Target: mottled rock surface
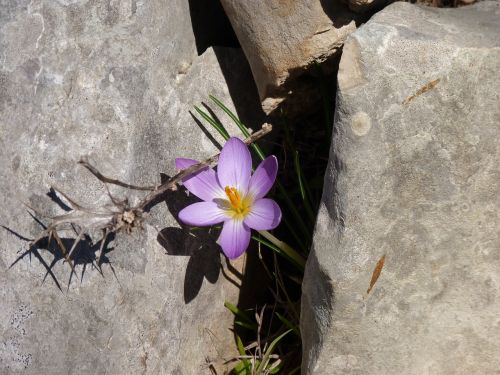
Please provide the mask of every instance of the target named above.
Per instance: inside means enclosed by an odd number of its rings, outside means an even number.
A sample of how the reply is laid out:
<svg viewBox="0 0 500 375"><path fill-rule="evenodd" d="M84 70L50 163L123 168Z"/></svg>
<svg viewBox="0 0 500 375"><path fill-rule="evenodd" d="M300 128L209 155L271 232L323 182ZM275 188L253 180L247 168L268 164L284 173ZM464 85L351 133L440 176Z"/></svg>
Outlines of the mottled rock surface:
<svg viewBox="0 0 500 375"><path fill-rule="evenodd" d="M51 216L63 212L46 194L53 183L84 205L97 206L108 201L104 187L75 161L87 154L103 173L137 184L150 185L160 182L160 173L174 174L174 157L206 158L218 150L187 112L213 93L234 109L232 96L250 112L252 102L260 108L250 71L240 50L210 48L201 56L197 56L188 3L184 0L135 2L51 1L2 2L0 14L0 181L2 216L0 223L27 238L34 238L42 227L28 215L22 200ZM61 292L51 276L46 277L46 269L36 256L25 256L8 271L9 266L28 248L28 243L7 230L0 230L0 374L210 374L209 361L222 373L221 359L233 356L232 315L222 306L225 300L237 303L238 289L223 276L226 266L212 235L202 231L195 237L180 227L175 215L190 200L183 191L178 191L154 208L143 231L131 237L120 235L108 247L102 275L92 265L99 247L77 249L77 273L67 290L70 267L57 258L51 270L61 286ZM54 256L42 246L38 253L50 266ZM123 197L124 191L113 189L113 193ZM224 273L237 280L227 268ZM251 124L252 116L242 113ZM165 239L158 235L160 229Z"/></svg>
<svg viewBox="0 0 500 375"><path fill-rule="evenodd" d="M264 111L269 113L275 110L285 99L301 106L306 106L311 97L306 79L299 79L315 62L324 62L336 54L349 34L356 29L355 21L356 15L348 9L347 5L340 2L327 0L297 1L274 1L220 0L230 20L251 67L260 95ZM289 111L293 111L293 105L289 104Z"/></svg>
<svg viewBox="0 0 500 375"><path fill-rule="evenodd" d="M357 30L345 44L340 65L336 117L329 164L326 175L322 203L315 231L314 248L308 261L303 292L301 328L304 346L303 374L419 374L498 374L500 367L500 306L499 189L498 168L500 157L498 144L500 117L500 7L498 2L484 2L473 6L450 10L426 8L404 3L390 5ZM377 262L385 254L385 263L371 291L367 294Z"/></svg>

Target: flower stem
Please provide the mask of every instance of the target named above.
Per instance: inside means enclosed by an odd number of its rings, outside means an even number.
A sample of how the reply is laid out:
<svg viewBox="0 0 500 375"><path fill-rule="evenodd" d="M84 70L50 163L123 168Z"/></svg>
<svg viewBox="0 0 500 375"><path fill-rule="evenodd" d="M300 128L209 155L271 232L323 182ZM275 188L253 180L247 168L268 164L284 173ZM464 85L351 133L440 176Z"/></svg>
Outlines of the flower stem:
<svg viewBox="0 0 500 375"><path fill-rule="evenodd" d="M305 267L306 260L295 250L291 246L277 238L268 231L259 231L259 235L260 234L274 245L277 247L291 259L303 268Z"/></svg>

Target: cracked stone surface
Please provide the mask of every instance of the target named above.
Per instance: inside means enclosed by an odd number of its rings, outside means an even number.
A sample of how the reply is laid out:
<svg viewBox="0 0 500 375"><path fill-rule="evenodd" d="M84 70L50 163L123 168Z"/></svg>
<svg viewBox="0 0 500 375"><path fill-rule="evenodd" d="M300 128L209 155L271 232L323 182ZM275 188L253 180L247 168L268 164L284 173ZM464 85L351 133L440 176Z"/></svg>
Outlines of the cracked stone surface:
<svg viewBox="0 0 500 375"><path fill-rule="evenodd" d="M420 374L497 374L500 368L500 305L499 190L498 167L499 163L500 85L500 7L498 2L484 2L457 9L433 9L402 3L391 4L351 35L345 44L338 77L338 94L333 138L321 205L315 231L313 250L307 264L303 290L301 329L304 347L303 374ZM385 263L371 291L367 294L377 262L385 254Z"/></svg>
<svg viewBox="0 0 500 375"><path fill-rule="evenodd" d="M238 112L251 125L259 125L259 112L249 105L253 103L260 108L250 71L241 50L210 48L201 56L197 56L188 2L182 0L141 2L132 0L106 2L86 1L33 1L2 2L0 13L0 181L2 216L0 223L27 238L34 238L42 227L28 215L22 201L51 216L64 212L47 195L50 186L54 184L84 205L95 206L108 202L104 187L75 162L86 154L104 173L138 185L151 185L160 182L160 173L174 174L174 157L205 158L218 151L187 111L213 93L236 111L232 98L238 98ZM28 248L28 243L7 230L0 230L0 374L211 374L210 363L223 373L222 359L233 356L232 315L222 306L226 300L237 304L238 290L222 273L239 282L237 270L242 268L243 260L228 269L211 234L202 231L195 236L180 227L175 215L190 199L181 190L170 195L152 211L143 231L131 237L120 235L110 244L103 270L104 277L91 265L99 248L77 250L77 273L66 291L71 268L56 258L52 270L61 287L60 291L38 257L26 255L8 271L9 266ZM49 266L55 257L43 247L38 253ZM124 190L112 189L115 194L123 196Z"/></svg>

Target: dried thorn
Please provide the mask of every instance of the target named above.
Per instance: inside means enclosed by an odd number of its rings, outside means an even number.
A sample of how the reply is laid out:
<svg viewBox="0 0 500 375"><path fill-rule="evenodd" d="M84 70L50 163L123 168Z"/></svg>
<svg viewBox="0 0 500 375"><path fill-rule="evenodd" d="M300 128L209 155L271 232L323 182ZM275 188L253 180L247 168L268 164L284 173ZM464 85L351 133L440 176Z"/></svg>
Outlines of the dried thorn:
<svg viewBox="0 0 500 375"><path fill-rule="evenodd" d="M42 285L44 283L47 277L50 273L52 270L53 266L57 263L58 259L59 258L55 257L54 258L49 266L45 275L44 276L44 277L42 281Z"/></svg>
<svg viewBox="0 0 500 375"><path fill-rule="evenodd" d="M64 193L59 189L54 186L51 186L51 187L55 192L59 194L65 199L66 199L72 209L74 210L87 211L81 205L72 200L69 196Z"/></svg>
<svg viewBox="0 0 500 375"><path fill-rule="evenodd" d="M50 188L48 193L46 195L63 210L67 212L70 211L71 211L71 207L65 202L63 201L56 191L52 188Z"/></svg>
<svg viewBox="0 0 500 375"><path fill-rule="evenodd" d="M37 214L38 215L42 217L50 219L50 217L42 213L38 210L28 204L24 202L20 202L25 206L30 210L31 210ZM28 211L29 214L34 218L35 218L32 214Z"/></svg>
<svg viewBox="0 0 500 375"><path fill-rule="evenodd" d="M27 211L28 213L33 219L34 220L45 230L49 229L48 228L47 226L43 224L40 220L29 211ZM35 210L34 212L36 212ZM47 218L49 218L48 216Z"/></svg>
<svg viewBox="0 0 500 375"><path fill-rule="evenodd" d="M66 291L68 292L69 290L73 275L75 274L77 274L72 271L70 274L67 285L67 287Z"/></svg>
<svg viewBox="0 0 500 375"><path fill-rule="evenodd" d="M52 236L51 235L51 230L50 232L47 228L46 230L42 231L38 236L29 243L30 248L34 246L41 240L46 237ZM50 244L50 242L47 243Z"/></svg>
<svg viewBox="0 0 500 375"><path fill-rule="evenodd" d="M100 274L104 279L104 275L102 270L101 267L96 267L98 266L93 263L95 262L91 263L93 264L93 268L94 266L95 268Z"/></svg>
<svg viewBox="0 0 500 375"><path fill-rule="evenodd" d="M83 165L87 169L97 178L102 182L116 185L130 189L135 190L143 190L150 191L155 189L155 186L149 186L145 187L137 186L125 183L121 181L107 177L101 174L95 167L91 165L86 157L82 157L77 164Z"/></svg>
<svg viewBox="0 0 500 375"><path fill-rule="evenodd" d="M32 241L31 240L23 236L9 228L3 225L0 225L3 228L11 234L24 241L28 242Z"/></svg>
<svg viewBox="0 0 500 375"><path fill-rule="evenodd" d="M71 258L71 256L76 247L81 240L84 234L84 230L81 230L76 239L75 239L73 244L69 252L68 257L69 258Z"/></svg>
<svg viewBox="0 0 500 375"><path fill-rule="evenodd" d="M127 206L127 199L125 199L122 201L121 202L114 198L109 189L108 185L105 182L104 184L105 188L107 192L108 196L113 204L116 206L121 208Z"/></svg>
<svg viewBox="0 0 500 375"><path fill-rule="evenodd" d="M49 267L39 252L35 249L32 250L32 251L36 258L39 260L46 269L49 274L52 278L59 290L62 292L62 289L57 279L52 271L51 267Z"/></svg>
<svg viewBox="0 0 500 375"><path fill-rule="evenodd" d="M114 268L110 262L109 265L117 281L120 285L121 287L121 284L117 276Z"/></svg>
<svg viewBox="0 0 500 375"><path fill-rule="evenodd" d="M80 283L84 282L83 281L84 274L87 266L86 262L85 264L84 262L81 274Z"/></svg>
<svg viewBox="0 0 500 375"><path fill-rule="evenodd" d="M104 231L104 234L102 240L101 238L101 242L99 256L97 263L98 268L101 269L101 260L103 253L106 240L109 233L109 229L107 227Z"/></svg>
<svg viewBox="0 0 500 375"><path fill-rule="evenodd" d="M49 250L50 246L52 239L52 231L49 231L48 234L48 238L47 247Z"/></svg>
<svg viewBox="0 0 500 375"><path fill-rule="evenodd" d="M31 247L23 253L17 258L16 259L8 268L9 269L10 269L21 260L27 255L30 255L31 258L31 251L32 253Z"/></svg>
<svg viewBox="0 0 500 375"><path fill-rule="evenodd" d="M80 231L78 230L77 229L74 223L70 223L71 227L75 233L77 235L78 235Z"/></svg>
<svg viewBox="0 0 500 375"><path fill-rule="evenodd" d="M66 260L69 264L71 268L72 272L74 272L76 273L73 263L70 258L69 259L68 253L62 241L58 235L56 231L53 231L53 235L63 254Z"/></svg>

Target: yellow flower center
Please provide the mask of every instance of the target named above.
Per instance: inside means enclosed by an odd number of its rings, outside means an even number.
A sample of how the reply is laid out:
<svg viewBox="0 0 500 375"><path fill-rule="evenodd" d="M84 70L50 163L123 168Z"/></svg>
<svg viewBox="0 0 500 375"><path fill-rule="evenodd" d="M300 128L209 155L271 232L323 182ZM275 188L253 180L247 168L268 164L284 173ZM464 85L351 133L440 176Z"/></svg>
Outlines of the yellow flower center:
<svg viewBox="0 0 500 375"><path fill-rule="evenodd" d="M251 202L251 198L247 196L242 198L239 192L236 188L232 187L226 186L224 190L229 200L230 206L228 209L228 213L235 219L243 219L250 211Z"/></svg>

